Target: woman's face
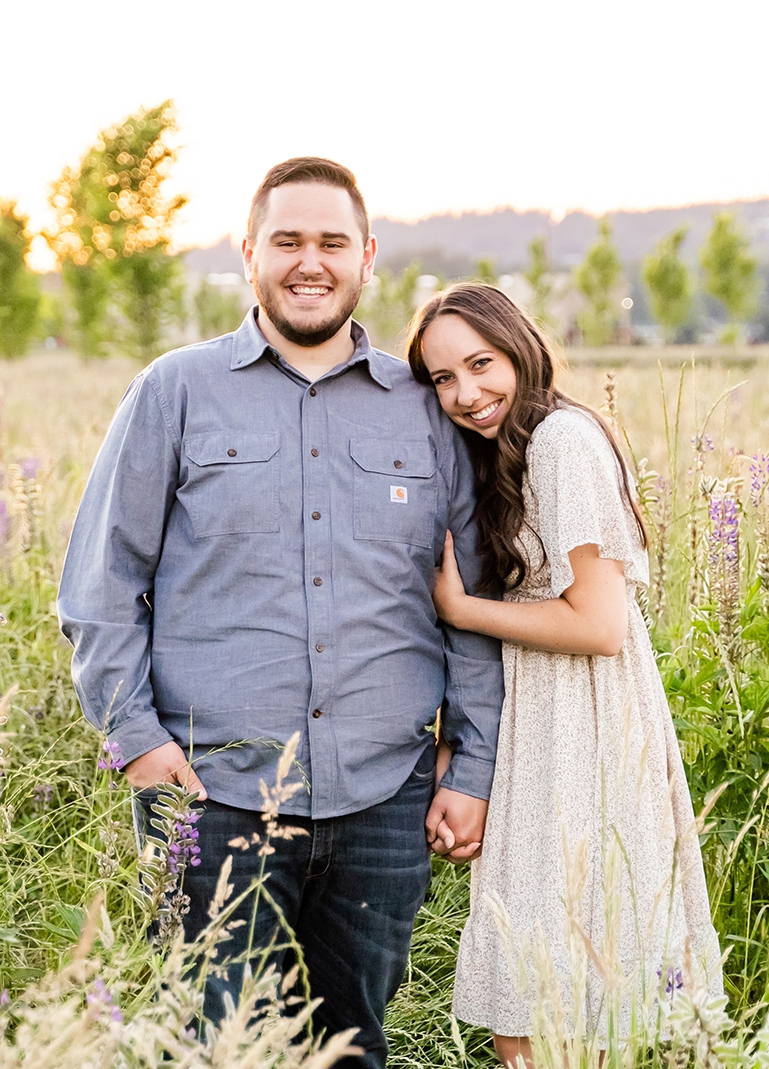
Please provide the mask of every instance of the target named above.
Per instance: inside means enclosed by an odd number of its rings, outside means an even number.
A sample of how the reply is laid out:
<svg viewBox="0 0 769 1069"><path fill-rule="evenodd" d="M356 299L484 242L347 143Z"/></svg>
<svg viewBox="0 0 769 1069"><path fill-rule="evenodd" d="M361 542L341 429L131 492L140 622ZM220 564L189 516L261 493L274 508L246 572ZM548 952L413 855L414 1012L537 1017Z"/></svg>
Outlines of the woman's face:
<svg viewBox="0 0 769 1069"><path fill-rule="evenodd" d="M422 341L423 360L436 389L442 408L455 423L472 430L489 439L496 438L500 424L511 408L516 391L516 374L512 362L506 354L492 346L457 314L444 314L437 317L425 330Z"/></svg>

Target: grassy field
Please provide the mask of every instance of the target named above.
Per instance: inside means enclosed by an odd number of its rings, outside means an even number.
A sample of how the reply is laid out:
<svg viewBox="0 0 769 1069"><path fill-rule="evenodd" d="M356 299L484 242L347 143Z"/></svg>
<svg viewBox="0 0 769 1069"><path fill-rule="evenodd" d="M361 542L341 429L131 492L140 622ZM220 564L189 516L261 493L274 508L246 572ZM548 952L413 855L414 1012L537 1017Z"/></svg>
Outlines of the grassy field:
<svg viewBox="0 0 769 1069"><path fill-rule="evenodd" d="M6 694L8 721L0 733L0 1065L17 1064L10 1052L37 1035L40 1055L26 1055L25 1066L68 1066L57 1039L70 1027L98 1052L90 1065L212 1065L214 1046L181 1056L159 1016L164 1005L180 1031L192 1021L197 994L178 952L159 958L143 937L160 897L136 896L137 870L125 785L106 768L101 738L81 720L69 679L69 649L58 635L52 604L68 533L87 474L112 412L137 368L126 359L84 363L68 352L41 352L0 366L0 530L0 610L8 621L0 633L0 686ZM759 459L769 452L769 353L754 349L731 358L689 350L574 351L559 381L566 391L612 418L632 457L652 538L653 585L645 605L698 808L724 784L702 839L716 922L729 954L726 984L739 1029L713 1026L727 1046L678 1056L677 1065L763 1065L753 1040L767 1001L769 919L769 524L766 464ZM449 1013L453 962L468 895L468 874L437 862L432 894L419 918L409 973L388 1017L393 1067L493 1066L486 1035L457 1025ZM666 1064L658 1044L652 1053L640 1042L614 1055L626 1065ZM739 552L736 564L728 557L718 515L731 503ZM248 1020L240 1022L228 1066L272 1064L246 1060ZM157 892L170 880L161 855L146 879ZM571 1053L569 1064L598 1065L595 1050ZM541 1064L561 1068L564 1054L558 1044ZM39 987L46 972L63 968L53 986ZM144 1061L124 1053L144 1043L149 1051ZM305 1064L282 1053L277 1065ZM692 1011L701 1028L709 1010ZM171 802L183 811L184 797Z"/></svg>

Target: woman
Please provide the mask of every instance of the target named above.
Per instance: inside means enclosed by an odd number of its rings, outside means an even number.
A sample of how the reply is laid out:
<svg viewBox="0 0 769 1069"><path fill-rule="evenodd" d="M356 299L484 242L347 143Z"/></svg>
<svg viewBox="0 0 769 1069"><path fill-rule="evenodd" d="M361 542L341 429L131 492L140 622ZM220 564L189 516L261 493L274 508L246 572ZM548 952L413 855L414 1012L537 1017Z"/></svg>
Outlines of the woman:
<svg viewBox="0 0 769 1069"><path fill-rule="evenodd" d="M521 986L519 962L541 945L565 986L574 960L574 938L590 959L580 1001L567 1028L592 1032L605 1046L608 1008L618 991L619 1027L627 1035L634 1001L644 989L654 997L691 957L716 991L720 985L718 944L711 920L693 813L671 718L635 591L648 583L646 535L621 454L606 424L594 413L564 396L554 385L554 359L542 334L502 292L482 284L459 284L436 296L414 317L409 342L409 360L416 379L435 389L443 409L463 431L474 460L478 489L479 544L486 590L505 585L503 602L465 595L448 536L441 569L436 574L435 604L440 617L453 626L502 638L506 685L498 754L482 856L473 866L470 917L461 939L454 999L455 1014L469 1023L490 1027L502 1063L531 1056L532 998ZM607 993L605 979L611 973L621 980Z"/></svg>

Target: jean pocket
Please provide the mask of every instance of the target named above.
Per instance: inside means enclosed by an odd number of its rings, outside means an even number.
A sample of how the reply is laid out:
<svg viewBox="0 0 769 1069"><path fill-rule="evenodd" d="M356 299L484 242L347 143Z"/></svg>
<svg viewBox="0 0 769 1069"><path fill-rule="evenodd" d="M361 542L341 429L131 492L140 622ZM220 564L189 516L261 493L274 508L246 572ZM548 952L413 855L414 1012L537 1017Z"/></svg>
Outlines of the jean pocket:
<svg viewBox="0 0 769 1069"><path fill-rule="evenodd" d="M187 461L187 478L177 492L177 498L188 512L196 538L233 534L274 533L280 531L280 464L279 457L280 437L278 433L235 433L217 433L193 436L184 441L184 451Z"/></svg>
<svg viewBox="0 0 769 1069"><path fill-rule="evenodd" d="M403 542L426 548L433 548L437 492L436 458L432 445L426 440L351 439L350 451L354 466L353 481L354 509L354 538L359 539Z"/></svg>
<svg viewBox="0 0 769 1069"><path fill-rule="evenodd" d="M411 773L411 777L418 781L434 780L436 771L437 747L432 739L424 750Z"/></svg>

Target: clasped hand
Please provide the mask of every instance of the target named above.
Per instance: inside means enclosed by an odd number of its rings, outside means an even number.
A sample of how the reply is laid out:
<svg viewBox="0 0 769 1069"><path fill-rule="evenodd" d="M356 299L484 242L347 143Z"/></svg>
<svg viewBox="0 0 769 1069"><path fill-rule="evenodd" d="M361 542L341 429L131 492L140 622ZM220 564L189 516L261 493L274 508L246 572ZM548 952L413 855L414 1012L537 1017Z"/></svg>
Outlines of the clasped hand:
<svg viewBox="0 0 769 1069"><path fill-rule="evenodd" d="M464 586L455 557L453 538L450 531L447 531L444 546L441 564L435 571L435 585L433 593L433 600L438 615L445 623L461 628L462 610L467 598Z"/></svg>

